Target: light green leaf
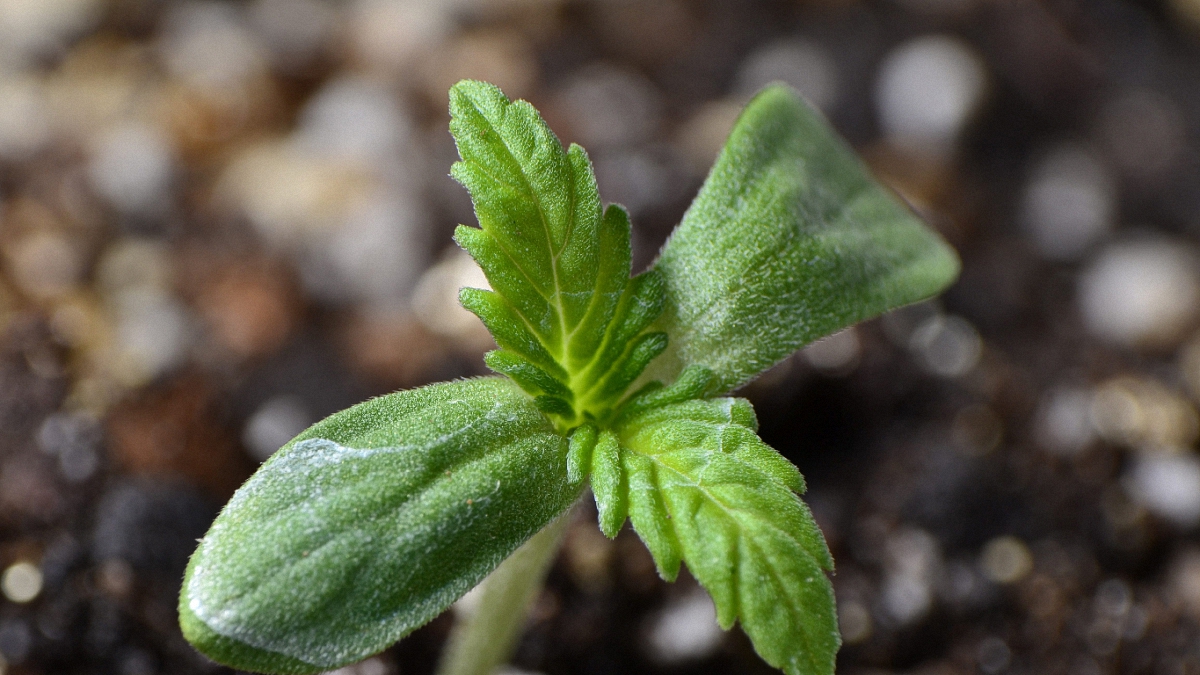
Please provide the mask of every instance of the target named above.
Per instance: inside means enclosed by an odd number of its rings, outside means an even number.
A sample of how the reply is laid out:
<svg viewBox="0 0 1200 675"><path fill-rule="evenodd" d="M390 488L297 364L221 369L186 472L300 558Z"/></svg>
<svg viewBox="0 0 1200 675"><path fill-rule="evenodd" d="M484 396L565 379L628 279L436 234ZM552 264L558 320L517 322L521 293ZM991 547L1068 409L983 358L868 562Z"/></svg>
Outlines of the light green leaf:
<svg viewBox="0 0 1200 675"><path fill-rule="evenodd" d="M610 538L615 538L627 517L627 487L620 461L618 441L613 432L605 430L601 433L592 455L591 472L591 483L597 507L599 524L604 534Z"/></svg>
<svg viewBox="0 0 1200 675"><path fill-rule="evenodd" d="M488 574L527 539L568 508L583 486L567 482L567 442L516 385L505 379L485 378L440 384L377 398L336 414L310 428L274 455L233 497L191 558L180 598L181 624L188 640L215 660L238 668L281 673L313 673L353 662L385 649L402 636L433 618Z"/></svg>
<svg viewBox="0 0 1200 675"><path fill-rule="evenodd" d="M625 420L618 430L621 459L628 484L628 513L635 529L648 546L662 575L673 580L682 561L713 597L721 626L728 629L737 620L765 661L791 675L832 675L840 641L832 587L825 573L834 565L821 533L798 494L805 487L797 469L755 436L753 411L744 399L693 400L659 407Z"/></svg>
<svg viewBox="0 0 1200 675"><path fill-rule="evenodd" d="M562 354L569 335L585 315L597 285L601 207L589 160L581 147L573 146L568 154L531 105L523 101L510 102L497 88L486 83L461 82L451 89L451 129L463 160L453 166L452 175L470 191L484 236L460 237L460 242L480 261L494 288L516 307L531 329L553 353Z"/></svg>
<svg viewBox="0 0 1200 675"><path fill-rule="evenodd" d="M589 475L592 459L592 454L598 438L598 430L593 424L584 424L573 431L569 438L569 448L567 460L568 480L575 484L581 482Z"/></svg>
<svg viewBox="0 0 1200 675"><path fill-rule="evenodd" d="M664 335L644 333L663 308L664 287L656 272L630 280L630 225L625 210L613 205L602 211L592 168L584 149L574 144L566 151L529 102L508 100L498 88L485 83L464 80L450 89L451 128L462 159L453 166L452 175L470 191L481 229L459 226L454 239L480 263L494 291L465 289L461 296L463 305L482 319L505 353L488 359L489 367L510 377L542 402L542 410L557 417L564 431L586 420L605 419L628 386L665 347Z"/></svg>
<svg viewBox="0 0 1200 675"><path fill-rule="evenodd" d="M757 95L740 116L704 186L663 249L655 268L663 273L667 289L667 307L656 326L670 335L669 351L652 365L646 377L670 382L686 365L701 364L715 372L717 393L737 387L812 340L895 307L925 299L941 291L956 278L960 266L954 251L889 190L879 184L825 120L788 88L776 84Z"/></svg>

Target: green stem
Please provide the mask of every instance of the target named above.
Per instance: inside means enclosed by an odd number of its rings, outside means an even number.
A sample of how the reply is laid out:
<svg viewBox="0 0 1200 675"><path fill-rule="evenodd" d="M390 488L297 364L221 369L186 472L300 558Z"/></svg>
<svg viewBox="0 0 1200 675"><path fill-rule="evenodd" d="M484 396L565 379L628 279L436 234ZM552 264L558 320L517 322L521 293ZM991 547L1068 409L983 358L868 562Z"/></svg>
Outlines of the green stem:
<svg viewBox="0 0 1200 675"><path fill-rule="evenodd" d="M459 618L452 631L437 671L437 675L487 675L510 658L521 634L530 605L542 585L561 543L573 510L569 510L525 543L484 580L479 603L473 614Z"/></svg>

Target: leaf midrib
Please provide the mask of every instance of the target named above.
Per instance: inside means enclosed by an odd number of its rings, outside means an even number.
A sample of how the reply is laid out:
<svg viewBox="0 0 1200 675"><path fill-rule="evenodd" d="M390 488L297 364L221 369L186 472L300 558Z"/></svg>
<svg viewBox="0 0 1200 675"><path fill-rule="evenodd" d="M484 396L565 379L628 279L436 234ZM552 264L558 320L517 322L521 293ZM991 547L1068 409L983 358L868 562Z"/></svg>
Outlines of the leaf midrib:
<svg viewBox="0 0 1200 675"><path fill-rule="evenodd" d="M568 180L569 205L567 223L561 250L556 251L552 234L541 199L534 189L523 164L517 157L507 141L507 134L497 133L502 147L516 166L525 186L525 191L536 209L551 259L550 266L554 285L553 300L545 298L557 311L561 353L556 353L543 343L543 347L555 355L560 365L566 369L565 358L569 352L567 348L566 315L562 302L562 289L559 278L559 258L569 242L575 223L575 210L577 198L573 180ZM509 102L503 106L501 114L501 126L506 120L514 103ZM483 118L487 120L486 115L472 100L472 104ZM568 175L572 173L569 156L566 161ZM512 259L511 254L502 246L502 250ZM497 131L496 125L490 125Z"/></svg>

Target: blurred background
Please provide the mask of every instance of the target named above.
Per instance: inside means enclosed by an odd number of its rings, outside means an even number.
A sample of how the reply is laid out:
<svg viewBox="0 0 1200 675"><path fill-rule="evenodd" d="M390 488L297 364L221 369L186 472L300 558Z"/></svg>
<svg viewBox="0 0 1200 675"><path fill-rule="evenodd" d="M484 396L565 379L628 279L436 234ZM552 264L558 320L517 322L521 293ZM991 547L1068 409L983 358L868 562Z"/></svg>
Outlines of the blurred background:
<svg viewBox="0 0 1200 675"><path fill-rule="evenodd" d="M455 223L475 223L466 193L446 176L456 153L447 129L447 88L461 77L484 78L537 105L562 138L589 148L604 199L628 206L635 222L635 268L647 266L699 187L742 103L768 81L787 81L824 112L875 169L962 252L963 277L941 300L904 309L814 344L743 390L758 406L763 436L808 475L810 503L836 555L842 673L1200 674L1200 257L1200 0L1031 0L0 0L0 674L223 672L188 648L176 628L175 598L185 560L220 506L265 457L311 422L374 394L482 372L489 335L454 302L458 286L480 284L481 273L449 240ZM717 630L711 603L691 579L665 585L631 531L608 542L585 507L534 609L513 673L769 673L740 632ZM453 611L344 675L431 673Z"/></svg>

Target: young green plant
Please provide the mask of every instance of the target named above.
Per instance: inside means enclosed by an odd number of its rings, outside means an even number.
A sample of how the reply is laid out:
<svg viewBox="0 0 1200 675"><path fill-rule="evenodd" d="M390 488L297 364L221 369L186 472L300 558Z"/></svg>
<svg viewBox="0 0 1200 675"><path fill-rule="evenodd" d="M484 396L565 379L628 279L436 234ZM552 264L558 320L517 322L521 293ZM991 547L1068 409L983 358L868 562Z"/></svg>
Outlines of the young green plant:
<svg viewBox="0 0 1200 675"><path fill-rule="evenodd" d="M739 622L763 660L791 675L831 675L839 643L827 545L802 499L806 483L793 465L759 439L750 402L725 395L810 341L888 309L930 297L956 278L959 263L952 250L870 175L824 120L789 89L773 85L756 96L743 112L698 196L650 269L631 278L630 222L620 205L603 206L587 154L576 144L565 150L529 102L508 100L494 85L464 80L450 90L451 128L461 156L451 174L471 192L480 228L459 226L454 238L482 266L492 290L463 289L460 302L483 321L499 345L484 360L499 376L436 384L373 399L322 420L282 447L230 500L190 560L180 598L180 621L186 638L214 660L246 670L293 674L324 671L374 655L439 614L570 508L590 484L604 534L613 538L629 519L664 579L675 580L682 563L712 596L723 629ZM485 635L457 640L486 655L464 658L481 672L506 658L511 639ZM531 572L496 576L535 578L556 546L558 529L547 530L517 556ZM501 590L484 594L521 603L529 594Z"/></svg>

